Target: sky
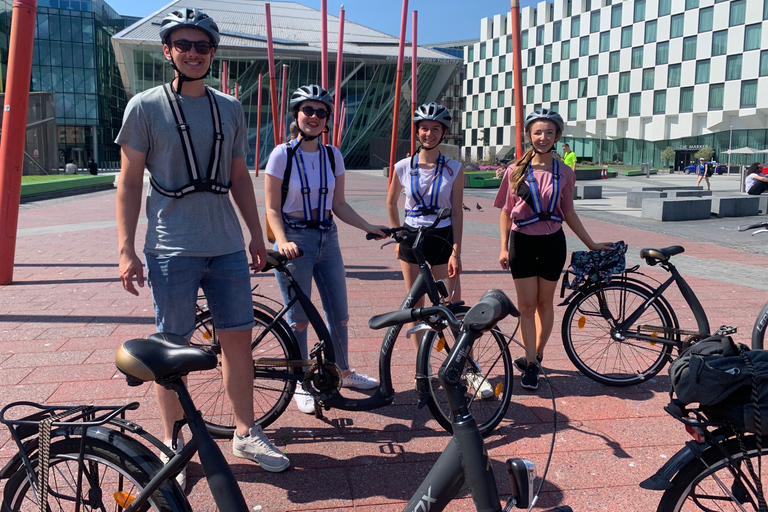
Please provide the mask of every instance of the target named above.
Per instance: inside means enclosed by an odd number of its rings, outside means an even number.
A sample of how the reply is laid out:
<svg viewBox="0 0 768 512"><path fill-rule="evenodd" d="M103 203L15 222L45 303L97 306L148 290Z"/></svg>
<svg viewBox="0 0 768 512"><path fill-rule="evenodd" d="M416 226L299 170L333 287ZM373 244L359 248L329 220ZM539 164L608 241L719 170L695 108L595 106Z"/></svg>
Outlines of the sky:
<svg viewBox="0 0 768 512"><path fill-rule="evenodd" d="M411 39L411 11L418 10L418 24L417 41L419 45L458 40L479 38L480 28L480 20L485 17L491 17L496 14L504 14L510 11L510 0L408 0L408 30L406 38ZM394 36L399 36L402 10L402 0L327 0L328 13L337 17L342 3L346 9L345 19ZM168 3L161 0L107 0L108 4L114 8L119 14L144 17L161 8ZM320 0L295 0L299 3L320 10ZM536 5L535 0L520 0L520 7Z"/></svg>

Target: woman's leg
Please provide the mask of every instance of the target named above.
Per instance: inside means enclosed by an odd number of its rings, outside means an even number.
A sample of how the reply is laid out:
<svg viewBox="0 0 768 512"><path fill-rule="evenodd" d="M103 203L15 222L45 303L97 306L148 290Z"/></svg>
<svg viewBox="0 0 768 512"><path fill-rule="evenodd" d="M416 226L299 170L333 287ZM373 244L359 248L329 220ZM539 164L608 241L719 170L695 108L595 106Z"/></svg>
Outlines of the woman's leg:
<svg viewBox="0 0 768 512"><path fill-rule="evenodd" d="M554 296L557 286L557 282L550 281L540 277L537 278L538 293L536 310L538 322L537 321L536 354L543 356L544 350L552 331L554 322Z"/></svg>
<svg viewBox="0 0 768 512"><path fill-rule="evenodd" d="M528 277L530 278L514 279L517 298L517 307L521 314L520 321L520 330L524 345L527 350L525 355L528 362L535 362L534 356L537 352L537 337L536 312L539 302L538 298L539 294L539 282L540 278L536 277Z"/></svg>

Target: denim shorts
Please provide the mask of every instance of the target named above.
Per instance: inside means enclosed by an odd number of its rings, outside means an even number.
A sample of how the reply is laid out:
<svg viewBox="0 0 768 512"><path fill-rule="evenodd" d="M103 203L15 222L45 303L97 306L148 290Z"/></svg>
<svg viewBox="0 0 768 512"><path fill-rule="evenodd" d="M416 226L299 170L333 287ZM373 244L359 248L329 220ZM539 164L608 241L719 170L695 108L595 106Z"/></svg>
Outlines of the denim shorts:
<svg viewBox="0 0 768 512"><path fill-rule="evenodd" d="M198 290L202 288L216 328L223 330L247 330L253 328L254 320L250 281L250 271L245 250L235 253L211 257L163 256L146 254L147 277L152 293L158 331L176 334L188 338L194 332Z"/></svg>

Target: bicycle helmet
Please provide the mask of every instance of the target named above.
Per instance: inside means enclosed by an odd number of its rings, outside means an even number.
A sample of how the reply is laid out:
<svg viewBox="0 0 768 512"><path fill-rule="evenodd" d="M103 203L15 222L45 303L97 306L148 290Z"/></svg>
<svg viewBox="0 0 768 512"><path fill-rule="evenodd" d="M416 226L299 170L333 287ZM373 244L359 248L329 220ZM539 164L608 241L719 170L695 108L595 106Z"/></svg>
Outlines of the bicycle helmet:
<svg viewBox="0 0 768 512"><path fill-rule="evenodd" d="M188 7L168 14L161 22L160 36L163 43L168 44L170 35L175 29L182 28L196 28L206 33L210 38L214 48L218 48L220 37L219 28L212 18L205 13L195 8Z"/></svg>
<svg viewBox="0 0 768 512"><path fill-rule="evenodd" d="M303 86L297 89L291 96L289 105L291 110L296 118L301 103L305 101L318 101L324 104L328 109L329 114L332 114L333 110L333 101L332 97L328 91L320 86L315 84Z"/></svg>
<svg viewBox="0 0 768 512"><path fill-rule="evenodd" d="M450 129L452 118L447 108L432 101L431 103L420 105L416 110L412 119L413 124L417 124L421 121L426 120L432 120L437 121L444 125L446 129Z"/></svg>
<svg viewBox="0 0 768 512"><path fill-rule="evenodd" d="M527 116L524 125L524 131L528 132L532 124L537 121L544 120L553 122L558 127L559 133L562 133L564 129L564 123L562 117L554 110L543 108L544 109L534 111Z"/></svg>

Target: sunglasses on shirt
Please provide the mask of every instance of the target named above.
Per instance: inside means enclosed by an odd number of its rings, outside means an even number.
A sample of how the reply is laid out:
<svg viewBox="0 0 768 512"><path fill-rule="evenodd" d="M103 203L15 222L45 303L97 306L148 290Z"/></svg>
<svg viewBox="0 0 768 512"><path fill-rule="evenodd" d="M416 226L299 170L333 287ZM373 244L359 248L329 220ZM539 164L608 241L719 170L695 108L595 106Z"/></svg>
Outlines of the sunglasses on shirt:
<svg viewBox="0 0 768 512"><path fill-rule="evenodd" d="M325 109L315 109L309 106L305 106L300 109L301 113L302 112L308 117L316 116L319 119L325 119L328 115L328 111Z"/></svg>
<svg viewBox="0 0 768 512"><path fill-rule="evenodd" d="M183 39L172 41L172 45L178 52L182 53L186 53L190 51L193 45L194 45L196 52L201 55L206 55L210 53L214 46L210 42L206 41L197 41L193 42Z"/></svg>

